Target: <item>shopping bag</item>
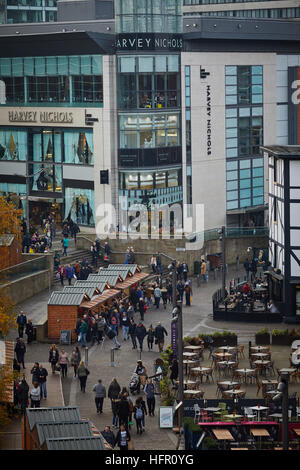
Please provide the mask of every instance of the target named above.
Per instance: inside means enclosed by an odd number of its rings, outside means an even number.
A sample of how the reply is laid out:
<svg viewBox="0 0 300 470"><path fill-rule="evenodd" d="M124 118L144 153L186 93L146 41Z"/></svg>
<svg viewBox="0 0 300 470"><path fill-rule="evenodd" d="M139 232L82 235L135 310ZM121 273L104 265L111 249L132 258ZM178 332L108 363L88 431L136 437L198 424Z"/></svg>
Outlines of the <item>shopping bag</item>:
<svg viewBox="0 0 300 470"><path fill-rule="evenodd" d="M81 333L79 333L78 337L78 341L81 341Z"/></svg>

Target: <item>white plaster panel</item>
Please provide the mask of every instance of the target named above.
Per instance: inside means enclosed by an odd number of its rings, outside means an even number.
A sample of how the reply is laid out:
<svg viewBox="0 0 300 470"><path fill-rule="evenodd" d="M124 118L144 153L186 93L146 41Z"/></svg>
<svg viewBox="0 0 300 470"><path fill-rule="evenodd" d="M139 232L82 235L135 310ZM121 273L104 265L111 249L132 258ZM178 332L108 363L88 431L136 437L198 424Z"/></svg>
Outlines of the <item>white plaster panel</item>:
<svg viewBox="0 0 300 470"><path fill-rule="evenodd" d="M295 246L300 246L300 229L298 230L290 230L290 244L292 247Z"/></svg>
<svg viewBox="0 0 300 470"><path fill-rule="evenodd" d="M296 160L298 161L290 161L290 186L293 186L300 187L300 160Z"/></svg>

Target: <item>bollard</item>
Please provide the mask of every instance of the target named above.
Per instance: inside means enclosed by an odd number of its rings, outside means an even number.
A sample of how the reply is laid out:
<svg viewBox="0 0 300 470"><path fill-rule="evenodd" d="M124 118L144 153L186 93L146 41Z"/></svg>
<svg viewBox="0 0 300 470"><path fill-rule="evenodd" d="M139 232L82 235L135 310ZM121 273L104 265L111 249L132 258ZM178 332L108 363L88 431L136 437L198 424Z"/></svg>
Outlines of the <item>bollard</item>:
<svg viewBox="0 0 300 470"><path fill-rule="evenodd" d="M85 347L85 364L88 365L88 347Z"/></svg>
<svg viewBox="0 0 300 470"><path fill-rule="evenodd" d="M115 366L114 361L114 348L112 348L111 351L111 367L114 367Z"/></svg>

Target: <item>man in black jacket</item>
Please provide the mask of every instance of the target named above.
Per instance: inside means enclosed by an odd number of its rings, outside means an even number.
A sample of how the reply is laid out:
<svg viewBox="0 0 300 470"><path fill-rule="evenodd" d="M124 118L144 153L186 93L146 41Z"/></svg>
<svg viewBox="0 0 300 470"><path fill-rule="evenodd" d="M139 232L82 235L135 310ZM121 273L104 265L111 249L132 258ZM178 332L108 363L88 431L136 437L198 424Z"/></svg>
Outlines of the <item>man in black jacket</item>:
<svg viewBox="0 0 300 470"><path fill-rule="evenodd" d="M46 369L40 363L39 367L39 371L38 380L40 386L41 392L41 399L42 399L44 395L45 400L47 397L47 391L46 384L48 373Z"/></svg>
<svg viewBox="0 0 300 470"><path fill-rule="evenodd" d="M158 344L159 352L161 352L163 351L164 343L164 336L167 336L168 334L166 330L161 324L160 321L155 329L155 330L154 334Z"/></svg>
<svg viewBox="0 0 300 470"><path fill-rule="evenodd" d="M136 328L137 326L133 318L130 319L129 330L129 334L131 338L133 347L132 349L137 349L136 334Z"/></svg>
<svg viewBox="0 0 300 470"><path fill-rule="evenodd" d="M116 440L114 433L111 431L110 426L105 426L105 428L101 433L103 437L109 445L113 448L114 448Z"/></svg>
<svg viewBox="0 0 300 470"><path fill-rule="evenodd" d="M145 327L140 321L136 328L136 336L138 340L140 348L140 351L142 351L143 347L143 343L144 339L147 334L147 332Z"/></svg>
<svg viewBox="0 0 300 470"><path fill-rule="evenodd" d="M17 318L18 330L19 338L23 338L24 329L27 323L27 318L23 311L21 311Z"/></svg>

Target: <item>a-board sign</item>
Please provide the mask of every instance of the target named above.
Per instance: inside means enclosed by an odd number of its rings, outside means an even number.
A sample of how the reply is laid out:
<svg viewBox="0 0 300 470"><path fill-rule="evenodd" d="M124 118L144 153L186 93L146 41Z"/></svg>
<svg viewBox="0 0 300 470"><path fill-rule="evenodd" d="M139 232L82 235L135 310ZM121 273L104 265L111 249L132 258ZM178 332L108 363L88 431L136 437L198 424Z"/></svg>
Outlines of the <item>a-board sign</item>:
<svg viewBox="0 0 300 470"><path fill-rule="evenodd" d="M63 344L71 344L71 330L61 330L60 333L60 343Z"/></svg>

